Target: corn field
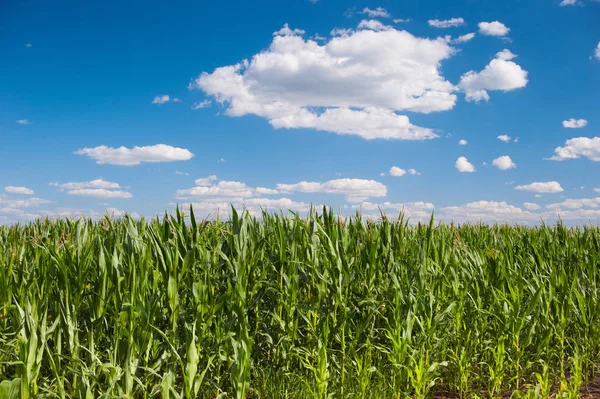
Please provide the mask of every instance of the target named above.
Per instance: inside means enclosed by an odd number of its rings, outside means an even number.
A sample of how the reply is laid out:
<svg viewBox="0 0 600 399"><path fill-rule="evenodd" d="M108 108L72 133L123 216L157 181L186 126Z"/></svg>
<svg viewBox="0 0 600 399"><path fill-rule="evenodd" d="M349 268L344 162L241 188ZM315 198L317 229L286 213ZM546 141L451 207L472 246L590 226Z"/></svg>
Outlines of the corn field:
<svg viewBox="0 0 600 399"><path fill-rule="evenodd" d="M326 209L306 215L264 213L258 217L232 210L230 220L197 221L192 210L153 219L41 220L29 224L0 227L0 398L426 398L431 397L494 398L512 395L517 398L582 397L597 384L600 359L600 227L568 227L561 225L532 227L468 224L411 224L402 217L374 222L357 216L342 218Z"/></svg>

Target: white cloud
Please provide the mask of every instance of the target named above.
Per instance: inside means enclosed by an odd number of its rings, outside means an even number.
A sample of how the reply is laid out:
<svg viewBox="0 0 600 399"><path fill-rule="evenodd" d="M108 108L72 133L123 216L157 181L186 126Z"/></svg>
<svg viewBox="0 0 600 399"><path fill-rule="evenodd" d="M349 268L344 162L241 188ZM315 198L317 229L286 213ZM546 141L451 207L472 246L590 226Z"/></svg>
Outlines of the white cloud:
<svg viewBox="0 0 600 399"><path fill-rule="evenodd" d="M562 0L560 4L559 4L560 6L577 5L578 3L578 1L576 0Z"/></svg>
<svg viewBox="0 0 600 399"><path fill-rule="evenodd" d="M507 135L501 135L497 136L497 139L506 143L510 142L511 141L511 137Z"/></svg>
<svg viewBox="0 0 600 399"><path fill-rule="evenodd" d="M273 189L262 187L256 187L255 192L260 195L274 195L279 194L279 191L275 189Z"/></svg>
<svg viewBox="0 0 600 399"><path fill-rule="evenodd" d="M512 61L502 59L508 57L506 51L514 56L510 51L505 50L496 54L497 58L493 59L481 72L470 71L462 75L458 86L465 92L467 101L479 101L483 100L488 101L489 97L487 90L498 90L506 92L527 86L527 81L528 72L524 70L517 64Z"/></svg>
<svg viewBox="0 0 600 399"><path fill-rule="evenodd" d="M365 216L379 216L377 214L381 211L387 214L398 214L402 212L404 216L415 220L415 221L427 219L430 217L431 213L434 209L434 204L427 202L394 203L393 203L388 201L381 203L364 202L352 206L352 208L360 210L360 212L367 212ZM373 215L368 214L368 212L377 212Z"/></svg>
<svg viewBox="0 0 600 399"><path fill-rule="evenodd" d="M468 143L468 141L463 139L462 139L458 142L460 146L461 145L467 145Z"/></svg>
<svg viewBox="0 0 600 399"><path fill-rule="evenodd" d="M172 100L173 102L177 102L178 103L183 101L178 98L173 98Z"/></svg>
<svg viewBox="0 0 600 399"><path fill-rule="evenodd" d="M528 210L538 210L542 208L537 204L528 202L527 202L526 201L523 205L524 208Z"/></svg>
<svg viewBox="0 0 600 399"><path fill-rule="evenodd" d="M476 90L468 91L466 93L466 101L470 102L473 101L477 102L484 101L489 101L490 97L486 90L480 89Z"/></svg>
<svg viewBox="0 0 600 399"><path fill-rule="evenodd" d="M176 198L184 199L191 197L233 197L238 198L251 197L255 194L252 188L241 182L233 181L219 181L216 185L204 186L198 186L188 189L181 189L176 191ZM202 180L201 183L205 183Z"/></svg>
<svg viewBox="0 0 600 399"><path fill-rule="evenodd" d="M221 218L226 218L230 215L231 205L239 212L243 209L247 210L251 214L260 216L261 209L268 211L285 210L289 210L297 212L306 212L310 210L310 204L295 201L288 198L279 198L275 199L263 198L251 198L233 201L228 198L212 198L199 202L178 204L182 207L187 208L191 205L197 217L204 217L211 216L216 219L217 215Z"/></svg>
<svg viewBox="0 0 600 399"><path fill-rule="evenodd" d="M32 44L30 43L26 43L25 47L27 48L31 48L32 46Z"/></svg>
<svg viewBox="0 0 600 399"><path fill-rule="evenodd" d="M467 33L469 34L462 35L456 38L451 40L451 43L457 43L455 44L465 43L473 39L476 35L475 33Z"/></svg>
<svg viewBox="0 0 600 399"><path fill-rule="evenodd" d="M390 139L419 140L432 139L439 136L430 129L424 128L411 124L408 117L383 108L365 108L361 110L355 110L347 108L329 108L320 114L305 112L290 115L277 119L271 119L271 125L275 128L313 128L317 130L331 132L343 135L356 135L368 140L375 139Z"/></svg>
<svg viewBox="0 0 600 399"><path fill-rule="evenodd" d="M38 207L38 206L50 203L51 201L45 199L37 198L15 199L8 198L7 196L0 194L0 207L7 208L21 208Z"/></svg>
<svg viewBox="0 0 600 399"><path fill-rule="evenodd" d="M168 162L190 160L194 155L189 150L162 144L157 145L128 148L124 147L115 148L104 146L100 146L93 148L85 148L77 150L74 154L88 156L94 159L99 164L105 164L127 166L131 166L138 165L143 162L155 163L158 162Z"/></svg>
<svg viewBox="0 0 600 399"><path fill-rule="evenodd" d="M178 170L176 170L175 173L177 175L182 175L189 176L189 173L180 171Z"/></svg>
<svg viewBox="0 0 600 399"><path fill-rule="evenodd" d="M585 127L588 123L588 121L584 119L581 119L577 120L573 118L568 119L562 122L563 127L568 128L581 128Z"/></svg>
<svg viewBox="0 0 600 399"><path fill-rule="evenodd" d="M515 189L529 191L539 193L558 193L564 191L560 184L555 181L551 181L547 182L535 182L525 185L519 185L515 187Z"/></svg>
<svg viewBox="0 0 600 399"><path fill-rule="evenodd" d="M415 175L420 175L419 171L418 173L414 168L411 168L407 170L394 166L393 165L389 171L389 175L399 177L406 174ZM384 173L380 175L385 175L385 173Z"/></svg>
<svg viewBox="0 0 600 399"><path fill-rule="evenodd" d="M408 117L395 113L406 110L425 113L452 109L456 103L455 87L440 74L441 62L454 54L455 50L445 40L414 37L408 32L391 28L383 31L367 30L348 30L331 32L337 35L322 45L312 40L306 40L293 31L275 35L269 48L238 64L218 68L211 73L203 73L193 82L192 87L198 88L226 107L225 114L232 117L252 114L268 119L274 128L311 128L335 133L356 135L370 139L379 138L420 140L437 137L431 130L410 124Z"/></svg>
<svg viewBox="0 0 600 399"><path fill-rule="evenodd" d="M339 194L346 195L348 202L360 202L372 197L384 197L387 193L387 187L382 183L372 180L343 178L332 180L325 182L309 182L305 181L293 184L277 184L276 189L283 193L301 192L308 193L318 193Z"/></svg>
<svg viewBox="0 0 600 399"><path fill-rule="evenodd" d="M224 159L224 158L219 158L221 159L217 162L222 163L228 162Z"/></svg>
<svg viewBox="0 0 600 399"><path fill-rule="evenodd" d="M50 186L57 187L61 192L66 190L68 195L81 196L88 196L102 198L133 198L132 194L128 192L117 190L121 187L118 183L106 181L102 179L97 179L85 182L73 182L63 183L53 182L49 183Z"/></svg>
<svg viewBox="0 0 600 399"><path fill-rule="evenodd" d="M600 60L600 41L595 49L595 54L594 54L596 59Z"/></svg>
<svg viewBox="0 0 600 399"><path fill-rule="evenodd" d="M192 104L191 109L195 110L205 108L211 105L212 101L208 99L202 101L201 102Z"/></svg>
<svg viewBox="0 0 600 399"><path fill-rule="evenodd" d="M64 190L87 189L117 189L121 187L118 183L106 181L102 179L96 179L91 181L83 182L70 182L61 184L57 182L52 182L48 185Z"/></svg>
<svg viewBox="0 0 600 399"><path fill-rule="evenodd" d="M153 99L152 104L163 104L169 101L170 99L169 95L159 95L161 96L157 96Z"/></svg>
<svg viewBox="0 0 600 399"><path fill-rule="evenodd" d="M200 178L194 181L197 186L209 186L213 184L213 182L217 180L217 176L215 175L211 175L205 178Z"/></svg>
<svg viewBox="0 0 600 399"><path fill-rule="evenodd" d="M411 19L407 18L406 19L400 18L396 18L398 19L393 19L393 22L396 23L407 23L411 21Z"/></svg>
<svg viewBox="0 0 600 399"><path fill-rule="evenodd" d="M382 7L376 7L378 8L371 10L373 9L365 8L363 9L362 14L366 14L370 17L377 17L388 18L391 16L390 15L387 11L387 10Z"/></svg>
<svg viewBox="0 0 600 399"><path fill-rule="evenodd" d="M521 222L539 219L539 214L535 214L504 202L490 201L486 201L482 200L465 204L461 206L451 206L440 209L440 215L442 219L447 219L459 221L506 221Z"/></svg>
<svg viewBox="0 0 600 399"><path fill-rule="evenodd" d="M589 138L585 137L580 137L578 138L573 138L566 141L565 146L561 147L557 147L554 151L555 155L549 158L549 160L560 161L568 159L578 159L583 156L595 162L600 161L600 137Z"/></svg>
<svg viewBox="0 0 600 399"><path fill-rule="evenodd" d="M393 29L392 27L388 25L384 25L383 23L377 20L361 20L358 26L358 29L367 29L375 31L383 31Z"/></svg>
<svg viewBox="0 0 600 399"><path fill-rule="evenodd" d="M592 208L596 208L600 207L600 197L595 198L591 198L587 199L586 198L578 199L567 199L559 203L555 203L547 205L546 208L554 211L564 209L571 209Z"/></svg>
<svg viewBox="0 0 600 399"><path fill-rule="evenodd" d="M402 176L406 174L407 173L406 170L400 168L393 165L389 171L389 174L392 176Z"/></svg>
<svg viewBox="0 0 600 399"><path fill-rule="evenodd" d="M595 188L593 189L595 192L599 192L600 194L600 188Z"/></svg>
<svg viewBox="0 0 600 399"><path fill-rule="evenodd" d="M428 24L433 27L439 28L443 28L458 27L464 25L465 22L463 18L450 18L452 19L444 20L440 20L436 19L428 21Z"/></svg>
<svg viewBox="0 0 600 399"><path fill-rule="evenodd" d="M492 22L480 22L478 25L480 33L484 35L493 36L505 36L511 30L502 23L498 21L494 21Z"/></svg>
<svg viewBox="0 0 600 399"><path fill-rule="evenodd" d="M272 36L292 36L301 35L305 34L305 31L300 29L290 29L288 24L286 22L283 27L279 30L274 32Z"/></svg>
<svg viewBox="0 0 600 399"><path fill-rule="evenodd" d="M456 169L460 172L474 172L476 171L474 166L468 161L466 157L462 156L456 160L455 165Z"/></svg>
<svg viewBox="0 0 600 399"><path fill-rule="evenodd" d="M507 61L513 59L517 57L517 55L513 53L509 50L508 49L504 49L496 54L496 58Z"/></svg>
<svg viewBox="0 0 600 399"><path fill-rule="evenodd" d="M501 156L493 160L492 164L497 167L501 170L507 170L512 168L516 168L517 165L514 163L510 157L505 155L506 156Z"/></svg>
<svg viewBox="0 0 600 399"><path fill-rule="evenodd" d="M12 194L27 195L33 195L35 191L31 189L26 187L18 186L6 186L5 188L5 192Z"/></svg>
<svg viewBox="0 0 600 399"><path fill-rule="evenodd" d="M67 192L68 195L79 196L86 196L102 198L118 198L125 199L134 197L131 193L124 191L115 190L99 189L94 189L88 188L86 189L79 189L71 190Z"/></svg>
<svg viewBox="0 0 600 399"><path fill-rule="evenodd" d="M21 120L17 120L16 123L22 125L27 125L33 123L31 122L27 119L19 119Z"/></svg>

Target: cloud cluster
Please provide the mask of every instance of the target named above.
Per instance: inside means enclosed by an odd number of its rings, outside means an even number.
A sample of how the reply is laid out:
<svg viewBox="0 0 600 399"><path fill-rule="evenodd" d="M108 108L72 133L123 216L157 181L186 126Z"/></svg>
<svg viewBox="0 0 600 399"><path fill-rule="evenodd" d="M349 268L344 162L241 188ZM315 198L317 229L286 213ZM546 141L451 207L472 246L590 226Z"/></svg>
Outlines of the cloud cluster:
<svg viewBox="0 0 600 399"><path fill-rule="evenodd" d="M474 166L470 163L466 157L462 156L456 160L455 164L455 168L460 172L475 172L476 170Z"/></svg>
<svg viewBox="0 0 600 399"><path fill-rule="evenodd" d="M20 186L6 186L4 191L10 194L27 195L31 195L35 194L33 190L29 188Z"/></svg>
<svg viewBox="0 0 600 399"><path fill-rule="evenodd" d="M539 193L557 193L565 191L558 182L554 181L550 181L548 182L535 182L525 185L519 185L515 187L515 189L529 191Z"/></svg>
<svg viewBox="0 0 600 399"><path fill-rule="evenodd" d="M588 125L588 121L584 119L579 119L577 120L573 118L568 119L562 122L563 127L568 128L582 128Z"/></svg>
<svg viewBox="0 0 600 399"><path fill-rule="evenodd" d="M48 185L59 188L59 191L66 191L67 195L82 196L111 199L126 199L134 197L130 192L119 190L120 186L118 183L106 181L102 179L96 179L85 182L72 182L64 183L52 182Z"/></svg>
<svg viewBox="0 0 600 399"><path fill-rule="evenodd" d="M174 147L163 144L157 144L157 145L128 148L124 147L115 148L104 146L100 146L92 148L85 148L77 150L74 154L87 156L95 160L99 164L105 164L125 166L131 166L138 165L144 162L151 163L164 162L183 161L191 159L194 155L188 149Z"/></svg>
<svg viewBox="0 0 600 399"><path fill-rule="evenodd" d="M547 159L557 161L561 161L569 159L578 159L582 157L585 157L592 161L596 162L600 161L600 137L589 138L587 137L581 137L577 138L568 139L563 147L557 147L554 151L554 155Z"/></svg>
<svg viewBox="0 0 600 399"><path fill-rule="evenodd" d="M443 28L458 27L464 25L465 22L463 18L450 18L452 19L444 20L440 20L436 19L428 21L428 24L433 27L439 28Z"/></svg>
<svg viewBox="0 0 600 399"><path fill-rule="evenodd" d="M193 82L192 87L200 89L226 107L225 113L230 116L256 115L267 119L274 128L310 128L340 134L356 135L368 139L382 138L391 139L421 140L438 137L432 130L411 124L408 117L396 112L407 111L426 113L452 109L456 103L455 87L440 74L440 62L451 57L455 51L445 40L420 38L407 32L388 27L377 21L364 21L359 30L339 30L332 33L338 34L323 45L302 37L300 31L285 27L276 33L269 48L238 64L217 68L211 73L204 72Z"/></svg>
<svg viewBox="0 0 600 399"><path fill-rule="evenodd" d="M405 174L416 175L420 175L420 173L415 170L416 169L411 168L407 170L394 166L392 166L389 171L389 174L392 176L401 177L399 176L404 176Z"/></svg>
<svg viewBox="0 0 600 399"><path fill-rule="evenodd" d="M491 22L480 22L478 25L480 34L491 36L497 36L499 37L507 35L510 29L502 23L498 21Z"/></svg>
<svg viewBox="0 0 600 399"><path fill-rule="evenodd" d="M523 70L521 66L510 60L516 56L506 49L501 52L497 53L495 58L480 72L470 71L462 75L458 85L466 94L466 101L489 101L489 96L488 91L495 90L507 92L527 86L528 80L527 78L528 72Z"/></svg>
<svg viewBox="0 0 600 399"><path fill-rule="evenodd" d="M161 96L157 96L153 99L152 104L163 104L171 100L169 95L159 95Z"/></svg>
<svg viewBox="0 0 600 399"><path fill-rule="evenodd" d="M516 165L509 156L505 155L497 158L493 160L492 164L497 167L501 170L506 170L514 168L516 168Z"/></svg>

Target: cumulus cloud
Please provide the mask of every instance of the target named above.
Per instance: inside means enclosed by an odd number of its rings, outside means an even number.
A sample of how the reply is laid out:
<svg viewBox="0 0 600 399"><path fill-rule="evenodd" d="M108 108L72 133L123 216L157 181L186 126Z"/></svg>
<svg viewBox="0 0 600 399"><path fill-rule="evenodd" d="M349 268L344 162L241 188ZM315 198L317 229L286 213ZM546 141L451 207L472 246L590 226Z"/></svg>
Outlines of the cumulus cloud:
<svg viewBox="0 0 600 399"><path fill-rule="evenodd" d="M600 207L600 197L596 198L569 199L567 199L561 202L547 205L546 208L556 211L556 210L567 209L595 208Z"/></svg>
<svg viewBox="0 0 600 399"><path fill-rule="evenodd" d="M10 194L27 195L33 195L35 191L31 189L26 187L18 186L6 186L4 191Z"/></svg>
<svg viewBox="0 0 600 399"><path fill-rule="evenodd" d="M387 201L382 203L363 202L352 206L353 209L357 209L362 213L366 213L367 217L369 215L377 216L381 212L388 214L394 213L395 214L399 214L402 212L404 216L412 219L419 220L428 219L434 209L434 204L429 202L422 202L394 203ZM375 215L371 213L376 212Z"/></svg>
<svg viewBox="0 0 600 399"><path fill-rule="evenodd" d="M511 56L515 57L510 51L506 49L496 54L495 58L480 72L470 71L462 75L458 85L466 94L467 101L489 101L489 97L488 90L498 90L506 92L527 86L528 80L528 72L522 69L521 66L509 60Z"/></svg>
<svg viewBox="0 0 600 399"><path fill-rule="evenodd" d="M51 201L45 199L39 198L14 199L8 197L4 195L0 194L0 207L5 208L21 208L38 207L38 206L50 203Z"/></svg>
<svg viewBox="0 0 600 399"><path fill-rule="evenodd" d="M233 197L237 198L252 197L255 191L244 183L235 181L220 181L214 185L205 186L207 185L198 186L188 189L181 189L176 191L176 198L185 199L191 197Z"/></svg>
<svg viewBox="0 0 600 399"><path fill-rule="evenodd" d="M362 12L362 14L366 14L370 17L376 17L387 18L391 17L387 10L382 7L378 7L374 9L364 8Z"/></svg>
<svg viewBox="0 0 600 399"><path fill-rule="evenodd" d="M121 187L118 183L106 181L102 179L96 179L91 181L83 182L73 182L63 183L53 182L49 183L50 186L57 187L63 190L88 189L117 189Z"/></svg>
<svg viewBox="0 0 600 399"><path fill-rule="evenodd" d="M481 201L471 202L464 205L445 207L440 209L442 219L449 219L457 221L495 221L506 222L504 221L521 222L539 219L539 215L509 204L504 201L500 202L494 201L487 201L483 200Z"/></svg>
<svg viewBox="0 0 600 399"><path fill-rule="evenodd" d="M253 114L267 119L275 129L288 128L310 128L340 134L356 135L368 139L378 138L418 140L438 137L432 130L412 125L407 116L396 114L400 111L411 111L425 113L452 109L456 103L455 87L441 75L441 62L451 57L456 52L445 40L420 38L404 31L374 25L369 29L331 31L335 36L323 44L304 39L299 32L289 29L276 33L269 48L237 64L218 68L211 73L203 72L190 86L200 89L226 107L225 114L233 117Z"/></svg>
<svg viewBox="0 0 600 399"><path fill-rule="evenodd" d="M390 176L398 176L396 177L402 176L406 174L415 175L420 175L420 173L415 170L416 169L411 168L407 170L394 166L393 165L389 171Z"/></svg>
<svg viewBox="0 0 600 399"><path fill-rule="evenodd" d="M573 118L568 119L562 122L563 127L568 128L581 128L585 127L588 123L588 121L584 119L579 119L577 120Z"/></svg>
<svg viewBox="0 0 600 399"><path fill-rule="evenodd" d="M79 189L71 190L67 192L68 195L79 196L85 196L101 198L126 199L134 197L131 193L124 191L117 190L97 189L89 189Z"/></svg>
<svg viewBox="0 0 600 399"><path fill-rule="evenodd" d="M501 135L497 136L497 139L506 143L510 142L511 141L511 137L507 135Z"/></svg>
<svg viewBox="0 0 600 399"><path fill-rule="evenodd" d="M345 195L349 202L360 202L372 197L384 197L387 193L387 187L382 183L372 180L344 178L332 180L325 182L310 182L304 181L293 184L277 184L276 187L279 192L284 193L300 192L309 193L319 193L338 194Z"/></svg>
<svg viewBox="0 0 600 399"><path fill-rule="evenodd" d="M576 0L562 0L560 4L558 5L562 6L577 5L578 3L578 1Z"/></svg>
<svg viewBox="0 0 600 399"><path fill-rule="evenodd" d="M190 160L194 155L189 150L170 146L163 144L157 144L157 145L128 148L124 147L115 148L104 146L100 146L93 148L85 148L77 150L74 154L88 156L94 159L99 164L105 164L125 166L131 166L138 165L143 162L153 163L160 162L168 162Z"/></svg>
<svg viewBox="0 0 600 399"><path fill-rule="evenodd" d="M159 95L161 96L157 96L153 99L152 104L163 104L171 100L169 95Z"/></svg>
<svg viewBox="0 0 600 399"><path fill-rule="evenodd" d="M506 156L501 156L493 160L492 164L497 167L501 170L507 170L512 168L516 168L516 164L514 163L510 157L505 155Z"/></svg>
<svg viewBox="0 0 600 399"><path fill-rule="evenodd" d="M279 194L279 191L275 189L273 189L262 187L256 187L255 191L256 191L257 194L261 195L274 195Z"/></svg>
<svg viewBox="0 0 600 399"><path fill-rule="evenodd" d="M458 27L464 25L465 22L463 18L450 18L452 19L444 20L440 20L436 19L428 21L428 24L433 27L439 28L443 28Z"/></svg>
<svg viewBox="0 0 600 399"><path fill-rule="evenodd" d="M361 20L358 26L358 29L367 29L375 31L381 31L393 29L391 26L383 24L383 23L377 20Z"/></svg>
<svg viewBox="0 0 600 399"><path fill-rule="evenodd" d="M31 122L27 119L19 119L21 120L17 120L16 123L22 125L27 125L33 123Z"/></svg>
<svg viewBox="0 0 600 399"><path fill-rule="evenodd" d="M596 59L600 60L600 41L595 49L595 51L594 55Z"/></svg>
<svg viewBox="0 0 600 399"><path fill-rule="evenodd" d="M547 159L557 161L561 161L569 159L578 159L583 156L595 162L600 161L600 137L589 138L585 137L581 137L577 138L568 139L563 147L557 147L554 151L554 155Z"/></svg>
<svg viewBox="0 0 600 399"><path fill-rule="evenodd" d="M498 21L494 21L492 22L480 22L478 25L480 33L484 35L493 36L505 36L511 30L502 23Z"/></svg>
<svg viewBox="0 0 600 399"><path fill-rule="evenodd" d="M411 19L409 18L396 18L398 19L393 19L393 22L396 23L406 23L411 21Z"/></svg>
<svg viewBox="0 0 600 399"><path fill-rule="evenodd" d="M513 53L509 50L508 49L504 49L496 54L496 58L507 61L517 57L517 55Z"/></svg>
<svg viewBox="0 0 600 399"><path fill-rule="evenodd" d="M210 106L212 102L212 101L208 99L197 103L193 103L191 107L192 110L195 110L205 108Z"/></svg>
<svg viewBox="0 0 600 399"><path fill-rule="evenodd" d="M67 191L67 195L80 196L85 196L101 198L133 198L132 194L128 192L119 190L120 186L118 183L106 181L102 179L96 179L91 181L81 182L72 182L64 183L52 182L48 185L58 188L61 191Z"/></svg>
<svg viewBox="0 0 600 399"><path fill-rule="evenodd" d="M461 145L466 145L469 143L467 142L469 141L463 139L459 140L458 144Z"/></svg>
<svg viewBox="0 0 600 399"><path fill-rule="evenodd" d="M474 172L476 171L474 166L468 161L466 157L462 156L456 160L455 165L456 169L460 172Z"/></svg>
<svg viewBox="0 0 600 399"><path fill-rule="evenodd" d="M542 208L537 204L528 202L527 202L526 201L523 205L524 208L528 210L538 210Z"/></svg>
<svg viewBox="0 0 600 399"><path fill-rule="evenodd" d="M564 191L560 184L555 181L551 181L547 182L535 182L525 185L519 185L515 187L515 189L529 191L539 193L558 193Z"/></svg>
<svg viewBox="0 0 600 399"><path fill-rule="evenodd" d="M197 186L209 186L213 184L213 182L217 180L217 176L215 175L211 175L209 176L204 178L200 178L194 181Z"/></svg>
<svg viewBox="0 0 600 399"><path fill-rule="evenodd" d="M458 37L455 39L450 40L451 43L457 43L455 44L465 43L471 40L476 36L475 33L467 33L469 34L462 35Z"/></svg>

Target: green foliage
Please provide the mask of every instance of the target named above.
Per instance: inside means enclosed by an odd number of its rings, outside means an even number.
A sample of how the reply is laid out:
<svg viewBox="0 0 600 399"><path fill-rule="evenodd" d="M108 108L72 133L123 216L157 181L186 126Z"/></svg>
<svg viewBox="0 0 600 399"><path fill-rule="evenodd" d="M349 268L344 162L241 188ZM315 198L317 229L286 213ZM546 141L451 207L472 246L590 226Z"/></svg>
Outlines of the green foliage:
<svg viewBox="0 0 600 399"><path fill-rule="evenodd" d="M40 220L27 225L0 226L0 398L342 398L428 398L439 392L469 397L577 397L597 372L600 361L600 228L590 226L570 229L560 224L533 228L502 225L435 225L433 218L426 224L411 225L403 217L373 222L360 217L340 218L327 208L304 217L264 213L258 218L232 210L231 221L199 221L178 209L175 214L151 220L134 220L127 216L119 220Z"/></svg>

